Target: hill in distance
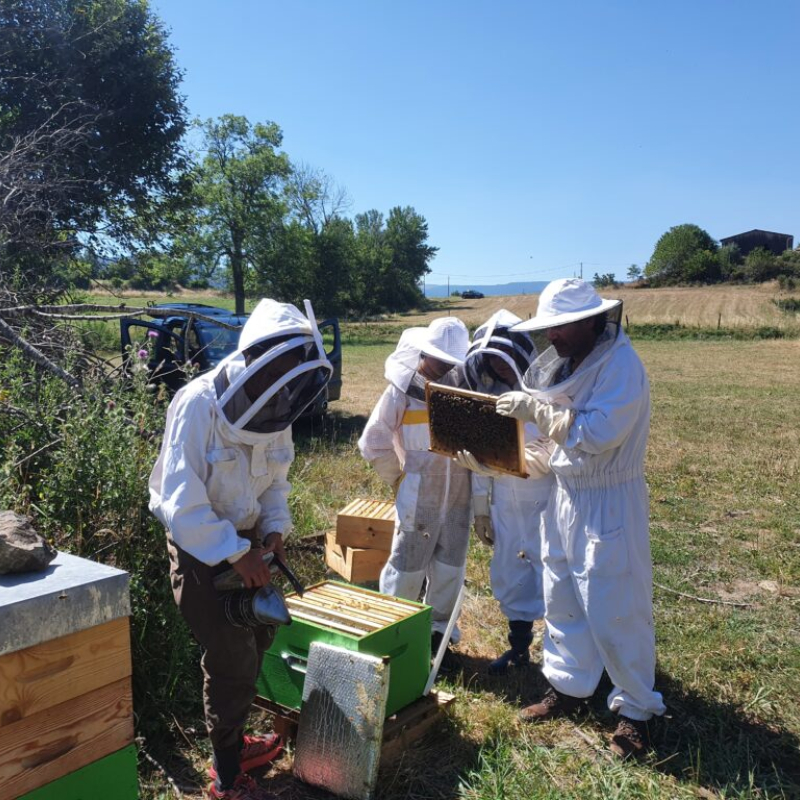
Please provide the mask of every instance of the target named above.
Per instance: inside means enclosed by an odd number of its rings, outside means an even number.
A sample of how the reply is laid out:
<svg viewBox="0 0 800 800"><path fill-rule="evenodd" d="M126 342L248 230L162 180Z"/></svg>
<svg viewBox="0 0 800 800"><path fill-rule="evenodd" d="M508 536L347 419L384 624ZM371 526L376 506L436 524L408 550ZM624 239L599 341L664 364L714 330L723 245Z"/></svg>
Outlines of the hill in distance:
<svg viewBox="0 0 800 800"><path fill-rule="evenodd" d="M451 294L455 291L462 292L470 289L482 292L486 296L507 296L533 294L539 294L546 285L548 281L530 281L528 282L516 282L504 284L485 285L471 284L460 284L450 283L449 290ZM425 295L430 298L443 298L448 296L448 285L425 285Z"/></svg>

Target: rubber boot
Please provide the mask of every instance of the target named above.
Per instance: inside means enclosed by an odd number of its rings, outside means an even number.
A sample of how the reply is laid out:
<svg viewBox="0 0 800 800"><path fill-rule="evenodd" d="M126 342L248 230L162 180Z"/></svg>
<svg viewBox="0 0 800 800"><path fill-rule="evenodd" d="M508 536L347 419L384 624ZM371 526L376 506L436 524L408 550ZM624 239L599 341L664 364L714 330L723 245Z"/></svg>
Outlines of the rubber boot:
<svg viewBox="0 0 800 800"><path fill-rule="evenodd" d="M503 675L507 673L509 666L520 667L528 666L530 662L529 648L533 640L533 621L511 620L509 624L508 642L512 647L489 664L488 671L490 675Z"/></svg>

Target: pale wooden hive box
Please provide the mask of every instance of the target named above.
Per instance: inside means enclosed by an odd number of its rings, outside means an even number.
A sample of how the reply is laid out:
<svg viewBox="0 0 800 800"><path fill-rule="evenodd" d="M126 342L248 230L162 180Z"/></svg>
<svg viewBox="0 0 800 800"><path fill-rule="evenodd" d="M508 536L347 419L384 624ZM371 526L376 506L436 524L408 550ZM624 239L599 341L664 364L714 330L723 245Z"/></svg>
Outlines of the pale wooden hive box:
<svg viewBox="0 0 800 800"><path fill-rule="evenodd" d="M124 799L137 797L132 699L128 575L123 571L60 552L46 570L39 573L25 573L0 576L0 750L0 782L2 798L56 798L66 800L111 796Z"/></svg>
<svg viewBox="0 0 800 800"><path fill-rule="evenodd" d="M357 584L377 581L390 553L396 518L394 504L386 501L356 498L338 513L336 530L326 533L325 550L326 566L350 582Z"/></svg>
<svg viewBox="0 0 800 800"><path fill-rule="evenodd" d="M368 548L390 551L396 518L395 508L393 502L356 498L337 514L336 542L347 547Z"/></svg>

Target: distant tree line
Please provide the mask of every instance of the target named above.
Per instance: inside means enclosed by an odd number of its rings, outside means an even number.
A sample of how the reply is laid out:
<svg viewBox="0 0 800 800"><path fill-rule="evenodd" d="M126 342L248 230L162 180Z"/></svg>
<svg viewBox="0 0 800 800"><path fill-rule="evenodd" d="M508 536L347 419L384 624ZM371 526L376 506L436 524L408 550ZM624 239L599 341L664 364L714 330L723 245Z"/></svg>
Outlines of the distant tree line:
<svg viewBox="0 0 800 800"><path fill-rule="evenodd" d="M683 224L674 227L662 235L656 244L653 254L644 269L643 276L650 286L661 286L684 284L711 284L725 282L754 283L777 279L784 286L793 286L796 280L800 279L800 252L790 249L778 256L763 248L758 248L743 256L735 244L721 246L704 230L695 224ZM634 280L639 278L632 268L628 272L628 277Z"/></svg>
<svg viewBox="0 0 800 800"><path fill-rule="evenodd" d="M254 123L233 114L194 123L194 148L188 147L186 110L178 91L181 75L162 25L144 0L4 0L0 9L0 198L0 277L4 284L32 287L88 286L96 279L118 288L167 289L178 284L194 287L219 286L234 291L238 310L243 310L245 295L266 295L291 302L310 296L321 313L368 314L384 310L404 310L423 301L419 284L439 248L429 245L427 220L410 206L350 215L347 194L323 171L292 160L282 149L283 133L275 122Z"/></svg>

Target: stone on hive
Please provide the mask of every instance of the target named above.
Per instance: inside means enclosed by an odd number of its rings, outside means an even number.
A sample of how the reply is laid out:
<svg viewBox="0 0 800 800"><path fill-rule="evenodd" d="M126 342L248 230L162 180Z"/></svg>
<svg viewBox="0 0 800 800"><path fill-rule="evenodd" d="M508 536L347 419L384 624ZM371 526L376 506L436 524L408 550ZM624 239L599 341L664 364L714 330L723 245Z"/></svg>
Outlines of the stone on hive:
<svg viewBox="0 0 800 800"><path fill-rule="evenodd" d="M10 511L0 511L0 574L5 574L44 570L56 556L56 552L33 528L30 519Z"/></svg>

